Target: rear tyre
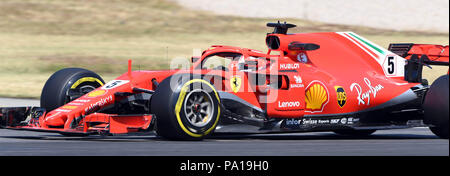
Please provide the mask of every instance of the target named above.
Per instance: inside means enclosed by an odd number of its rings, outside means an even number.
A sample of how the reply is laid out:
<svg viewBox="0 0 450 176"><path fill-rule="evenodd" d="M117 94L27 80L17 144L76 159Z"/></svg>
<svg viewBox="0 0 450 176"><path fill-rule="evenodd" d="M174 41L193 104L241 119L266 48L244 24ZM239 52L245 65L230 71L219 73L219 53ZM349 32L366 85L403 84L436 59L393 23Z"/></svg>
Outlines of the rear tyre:
<svg viewBox="0 0 450 176"><path fill-rule="evenodd" d="M350 129L348 130L336 130L333 132L340 135L353 136L369 136L376 132L376 130L354 130Z"/></svg>
<svg viewBox="0 0 450 176"><path fill-rule="evenodd" d="M160 83L152 97L151 102L151 111L156 117L157 127L156 131L158 135L171 140L201 140L212 133L218 124L220 117L220 99L216 90L209 82L201 79L182 79L187 78L180 75L176 75L166 79Z"/></svg>
<svg viewBox="0 0 450 176"><path fill-rule="evenodd" d="M48 79L43 88L40 101L41 107L45 108L47 112L49 112L66 104L73 100L78 98L86 94L95 89L104 85L103 79L97 74L91 71L85 69L77 68L68 68L57 71Z"/></svg>
<svg viewBox="0 0 450 176"><path fill-rule="evenodd" d="M440 77L432 84L427 93L423 104L424 114L424 123L430 125L430 129L433 133L441 138L445 139L449 139L449 75L444 75Z"/></svg>
<svg viewBox="0 0 450 176"><path fill-rule="evenodd" d="M430 130L437 136L443 139L449 139L449 127L448 125L446 126L434 127L430 127Z"/></svg>

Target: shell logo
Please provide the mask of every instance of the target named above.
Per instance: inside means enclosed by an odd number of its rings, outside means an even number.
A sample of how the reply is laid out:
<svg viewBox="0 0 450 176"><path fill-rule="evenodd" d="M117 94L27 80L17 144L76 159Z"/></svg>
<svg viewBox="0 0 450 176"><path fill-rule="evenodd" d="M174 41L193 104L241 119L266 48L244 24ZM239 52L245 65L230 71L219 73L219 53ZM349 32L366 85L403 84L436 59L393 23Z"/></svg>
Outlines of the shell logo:
<svg viewBox="0 0 450 176"><path fill-rule="evenodd" d="M93 91L86 95L89 97L94 98L92 97L97 97L105 94L106 92L106 90L97 90Z"/></svg>
<svg viewBox="0 0 450 176"><path fill-rule="evenodd" d="M318 81L312 81L308 87L307 87L305 96L306 110L309 112L322 112L323 109L328 102L329 98L328 95L328 91L322 83Z"/></svg>

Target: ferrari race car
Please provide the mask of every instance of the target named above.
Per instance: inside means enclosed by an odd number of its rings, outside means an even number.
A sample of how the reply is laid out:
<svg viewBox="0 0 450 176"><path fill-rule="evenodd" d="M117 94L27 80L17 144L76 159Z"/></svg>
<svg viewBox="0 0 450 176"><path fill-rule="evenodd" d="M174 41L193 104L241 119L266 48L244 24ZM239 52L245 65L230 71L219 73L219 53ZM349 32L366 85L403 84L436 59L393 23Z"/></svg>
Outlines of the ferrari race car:
<svg viewBox="0 0 450 176"><path fill-rule="evenodd" d="M344 135L370 135L377 130L416 127L429 127L433 133L442 138L449 139L449 73L440 77L430 85L422 76L422 66L438 65L449 66L449 46L405 43L391 44L387 50L352 32L300 33L294 35L286 32L296 25L278 22L266 24L275 30L266 36L267 52L230 46L214 46L204 51L200 57L194 57L181 69L174 69L161 71L133 71L131 59L128 63L128 72L107 83L96 73L80 68L67 68L54 73L47 81L42 91L40 103L42 107L22 107L0 108L0 127L9 129L54 132L69 136L84 136L93 134L110 135L142 133L154 131L161 137L173 140L200 140L215 132L230 132L243 131L259 133L331 131Z"/></svg>

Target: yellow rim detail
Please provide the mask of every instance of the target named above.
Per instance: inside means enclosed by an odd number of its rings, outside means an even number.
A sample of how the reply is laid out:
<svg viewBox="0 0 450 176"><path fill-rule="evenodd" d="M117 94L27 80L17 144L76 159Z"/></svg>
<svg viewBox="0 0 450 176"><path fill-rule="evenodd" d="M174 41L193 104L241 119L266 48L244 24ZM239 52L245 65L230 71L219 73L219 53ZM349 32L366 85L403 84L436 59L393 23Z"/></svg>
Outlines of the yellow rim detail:
<svg viewBox="0 0 450 176"><path fill-rule="evenodd" d="M99 79L92 77L86 77L82 78L76 81L71 87L71 89L75 89L76 88L81 84L85 82L96 82L100 84L102 87L103 85L103 84Z"/></svg>
<svg viewBox="0 0 450 176"><path fill-rule="evenodd" d="M214 125L203 134L197 134L193 133L187 129L184 125L181 120L180 114L183 102L189 88L189 85L195 82L201 82L209 86L214 92L219 103L220 105L220 99L217 92L215 90L213 86L208 82L204 80L200 79L193 79L184 84L181 90L180 91L180 95L177 101L175 108L175 112L177 119L178 122L182 130L189 135L193 137L201 137L208 134L215 128L218 123L220 114L220 107L221 106L217 105L218 111L217 117L215 122Z"/></svg>

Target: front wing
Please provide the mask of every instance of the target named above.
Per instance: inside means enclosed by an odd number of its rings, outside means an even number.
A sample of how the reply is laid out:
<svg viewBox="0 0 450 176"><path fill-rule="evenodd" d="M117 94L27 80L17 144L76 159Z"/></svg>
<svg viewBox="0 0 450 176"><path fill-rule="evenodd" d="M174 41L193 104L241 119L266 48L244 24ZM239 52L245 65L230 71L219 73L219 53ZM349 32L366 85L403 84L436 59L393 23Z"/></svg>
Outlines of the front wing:
<svg viewBox="0 0 450 176"><path fill-rule="evenodd" d="M74 127L69 129L63 128L54 128L41 125L44 120L45 114L45 109L37 107L16 107L12 108L0 108L0 128L4 128L18 130L25 130L45 132L53 132L71 135L107 134L125 134L137 132L143 132L152 130L155 122L153 116L144 114L142 115L118 115L99 113L94 113L73 121L72 120L73 125L70 126Z"/></svg>

